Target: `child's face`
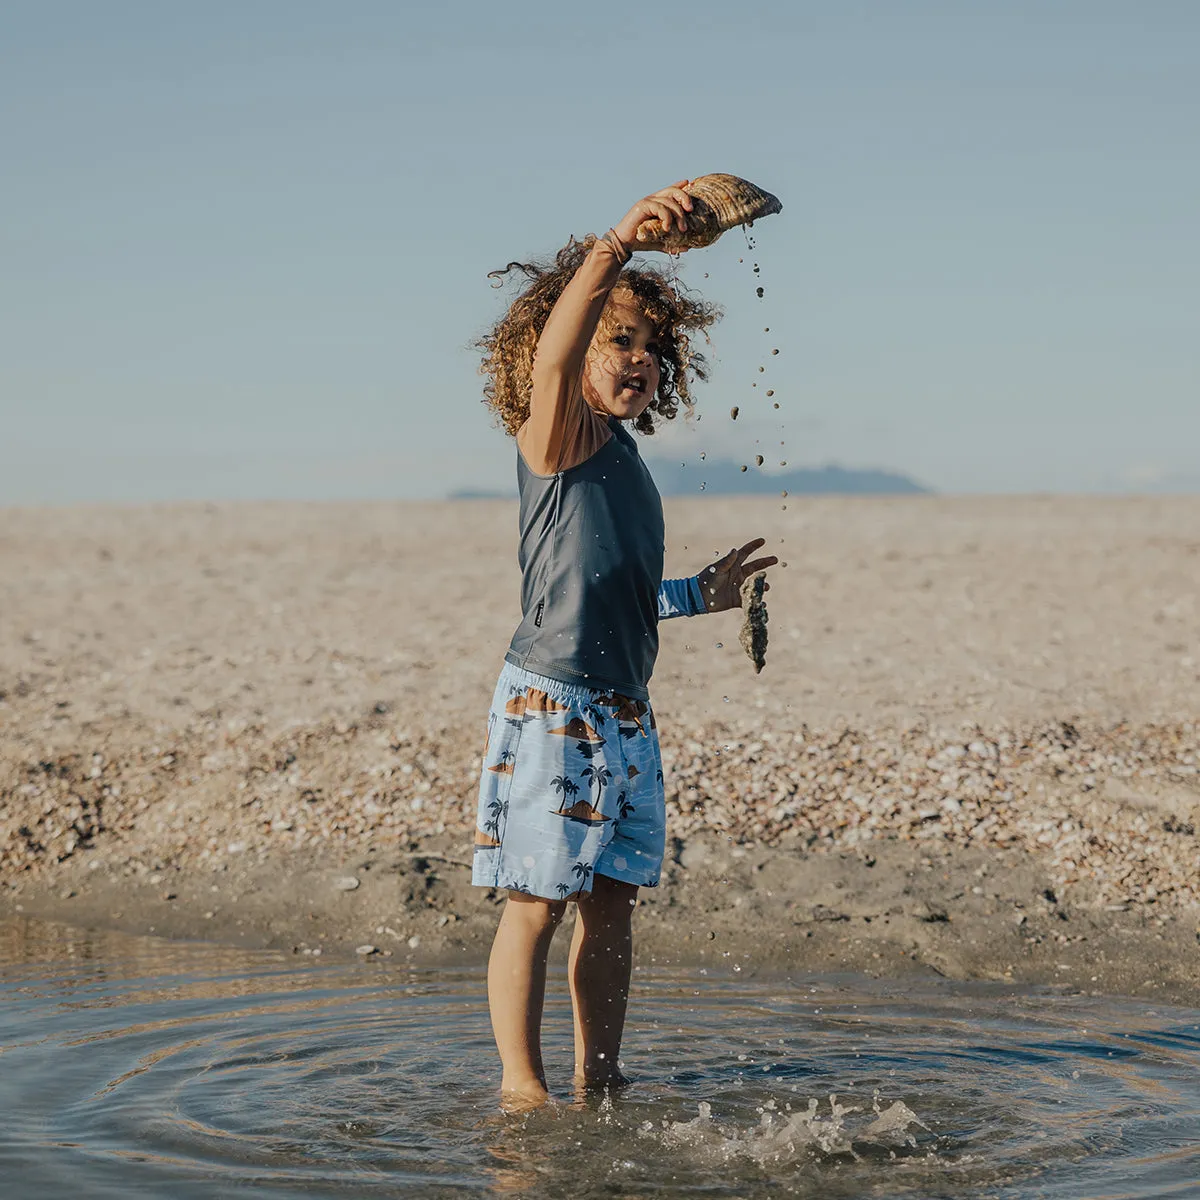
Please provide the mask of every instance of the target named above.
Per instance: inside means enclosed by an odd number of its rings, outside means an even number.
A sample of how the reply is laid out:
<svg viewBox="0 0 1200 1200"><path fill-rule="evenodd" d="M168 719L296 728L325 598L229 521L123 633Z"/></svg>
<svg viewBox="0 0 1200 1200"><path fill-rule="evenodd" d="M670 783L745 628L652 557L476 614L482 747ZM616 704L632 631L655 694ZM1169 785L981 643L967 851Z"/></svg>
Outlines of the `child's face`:
<svg viewBox="0 0 1200 1200"><path fill-rule="evenodd" d="M631 420L640 415L654 398L660 379L659 351L656 331L629 293L616 292L612 296L587 354L583 375L584 398L594 410L612 415L622 420Z"/></svg>

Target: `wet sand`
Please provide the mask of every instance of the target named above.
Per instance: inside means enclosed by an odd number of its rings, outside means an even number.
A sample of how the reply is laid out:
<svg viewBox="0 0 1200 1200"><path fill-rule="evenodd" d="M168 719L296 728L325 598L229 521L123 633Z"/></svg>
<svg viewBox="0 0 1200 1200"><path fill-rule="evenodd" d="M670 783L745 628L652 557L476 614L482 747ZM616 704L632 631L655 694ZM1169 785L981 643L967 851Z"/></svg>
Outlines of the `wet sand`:
<svg viewBox="0 0 1200 1200"><path fill-rule="evenodd" d="M768 664L759 676L737 646L738 613L666 623L653 690L668 771L670 866L639 912L639 954L664 964L746 955L758 966L1055 982L1087 990L1192 998L1199 975L1200 498L926 498L882 499L704 499L668 502L668 575L691 574L734 543L762 533L789 565L773 574ZM465 883L483 717L505 645L518 616L514 508L508 501L433 504L203 505L0 511L0 917L44 916L84 925L339 954L475 963L486 953L499 899Z"/></svg>

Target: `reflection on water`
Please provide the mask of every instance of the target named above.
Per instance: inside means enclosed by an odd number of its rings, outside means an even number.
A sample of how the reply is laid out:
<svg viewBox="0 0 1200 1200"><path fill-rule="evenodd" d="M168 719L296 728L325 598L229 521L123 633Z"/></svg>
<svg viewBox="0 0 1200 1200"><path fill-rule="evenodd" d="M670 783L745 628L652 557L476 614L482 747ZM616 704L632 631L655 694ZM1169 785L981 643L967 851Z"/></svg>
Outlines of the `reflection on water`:
<svg viewBox="0 0 1200 1200"><path fill-rule="evenodd" d="M468 1192L518 1197L684 1195L842 1197L873 1196L1188 1196L1200 1191L1200 1013L1139 1003L946 985L920 993L841 977L751 979L733 970L639 972L624 1060L637 1086L616 1098L563 1102L522 1118L504 1117L496 1107L498 1078L480 970L413 971L387 964L320 965L279 955L77 931L23 920L0 926L0 1168L6 1196L208 1197L247 1194L323 1196L457 1195ZM560 987L548 1004L548 1069L565 1082L571 1067L570 1027L565 991Z"/></svg>

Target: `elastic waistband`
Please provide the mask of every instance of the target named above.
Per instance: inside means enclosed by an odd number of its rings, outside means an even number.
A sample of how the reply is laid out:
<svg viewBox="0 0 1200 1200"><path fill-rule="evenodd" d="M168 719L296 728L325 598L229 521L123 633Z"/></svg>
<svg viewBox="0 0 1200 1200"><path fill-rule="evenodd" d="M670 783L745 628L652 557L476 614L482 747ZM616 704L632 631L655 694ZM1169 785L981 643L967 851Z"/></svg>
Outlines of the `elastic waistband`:
<svg viewBox="0 0 1200 1200"><path fill-rule="evenodd" d="M608 686L588 686L567 682L539 674L517 664L506 658L500 677L501 681L524 688L532 687L545 692L552 698L565 702L588 702L599 696L614 694L627 696L632 699L645 699L644 695L631 695L629 691Z"/></svg>

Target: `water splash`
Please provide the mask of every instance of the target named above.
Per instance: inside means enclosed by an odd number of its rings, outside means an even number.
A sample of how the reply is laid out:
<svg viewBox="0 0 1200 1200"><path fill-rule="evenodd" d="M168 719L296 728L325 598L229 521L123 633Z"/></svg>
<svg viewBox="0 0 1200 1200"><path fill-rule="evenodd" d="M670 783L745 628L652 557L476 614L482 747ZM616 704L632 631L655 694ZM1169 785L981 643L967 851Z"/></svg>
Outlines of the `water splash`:
<svg viewBox="0 0 1200 1200"><path fill-rule="evenodd" d="M928 1132L930 1127L902 1101L895 1101L884 1110L876 1092L870 1117L852 1121L846 1119L862 1111L860 1106L840 1104L835 1093L829 1095L829 1114L822 1117L818 1100L810 1097L805 1108L795 1109L790 1101L781 1106L772 1098L759 1107L759 1124L744 1128L714 1120L710 1102L699 1103L699 1115L689 1121L663 1120L657 1129L647 1120L640 1129L641 1136L658 1140L665 1147L688 1147L715 1162L728 1163L741 1158L762 1165L788 1163L813 1155L861 1157L859 1150L871 1147L889 1150L918 1148L914 1127Z"/></svg>

